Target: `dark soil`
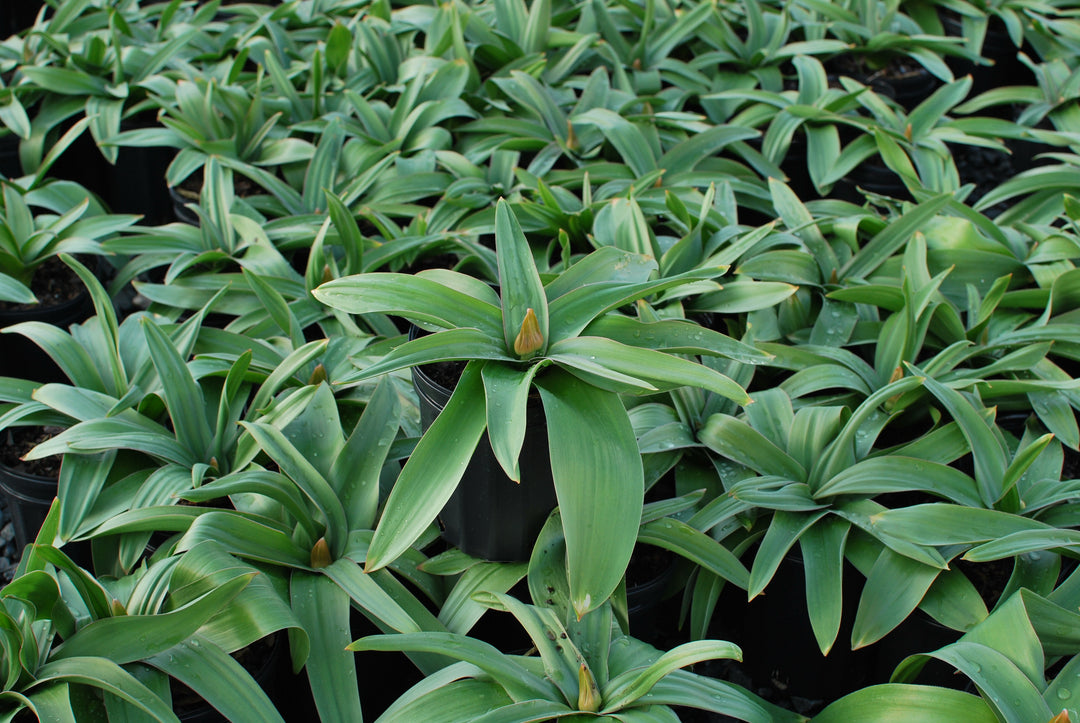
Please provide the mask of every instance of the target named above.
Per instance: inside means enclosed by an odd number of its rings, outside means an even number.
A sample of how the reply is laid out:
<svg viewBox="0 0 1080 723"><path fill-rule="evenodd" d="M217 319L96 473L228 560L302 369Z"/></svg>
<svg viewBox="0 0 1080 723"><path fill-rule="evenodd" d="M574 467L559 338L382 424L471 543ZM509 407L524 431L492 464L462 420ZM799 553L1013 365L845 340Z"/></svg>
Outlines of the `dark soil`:
<svg viewBox="0 0 1080 723"><path fill-rule="evenodd" d="M635 548L626 572L627 588L631 588L641 586L659 578L671 568L675 555L669 551L659 547L638 543Z"/></svg>
<svg viewBox="0 0 1080 723"><path fill-rule="evenodd" d="M10 427L0 433L0 463L19 472L47 478L58 478L62 458L56 455L34 460L25 461L20 458L37 445L55 436L63 430L58 427Z"/></svg>
<svg viewBox="0 0 1080 723"><path fill-rule="evenodd" d="M424 365L420 367L424 374L441 386L447 389L454 389L463 372L467 362L463 360L458 361L447 361Z"/></svg>
<svg viewBox="0 0 1080 723"><path fill-rule="evenodd" d="M57 257L52 257L44 262L35 272L31 281L30 287L40 303L30 304L19 304L0 301L0 311L19 311L39 308L43 306L58 305L75 298L85 292L85 287L77 275Z"/></svg>
<svg viewBox="0 0 1080 723"><path fill-rule="evenodd" d="M973 205L984 196L1002 183L1015 175L1016 171L1009 153L988 148L963 144L954 144L949 147L962 184L974 184L974 189L966 201L967 205ZM1008 204L1003 202L989 209L984 213L989 217L993 218L1008 208Z"/></svg>

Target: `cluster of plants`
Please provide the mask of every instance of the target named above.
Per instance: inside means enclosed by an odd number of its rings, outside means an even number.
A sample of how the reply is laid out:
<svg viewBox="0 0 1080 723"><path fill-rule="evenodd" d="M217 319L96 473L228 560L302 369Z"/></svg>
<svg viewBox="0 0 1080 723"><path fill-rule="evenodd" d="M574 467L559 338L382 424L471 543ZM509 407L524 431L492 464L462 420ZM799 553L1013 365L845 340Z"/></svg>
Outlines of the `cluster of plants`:
<svg viewBox="0 0 1080 723"><path fill-rule="evenodd" d="M23 339L43 360L0 369L0 443L43 429L17 457L58 461L57 480L0 597L0 719L170 721L201 700L228 720L535 721L1055 721L1080 720L1080 478L1080 381L1080 201L1080 16L1062 0L464 0L411 4L381 0L288 0L283 2L44 0L34 20L0 43L0 316L4 345ZM64 276L83 294L87 312L70 326L18 316L46 306ZM659 559L660 607L640 604L640 562ZM494 473L497 492L465 493L479 466ZM268 686L242 653L285 666ZM430 408L421 384L437 373L446 396ZM407 686L384 678L389 659L408 666ZM483 540L509 536L509 554ZM456 529L477 514L480 530Z"/></svg>

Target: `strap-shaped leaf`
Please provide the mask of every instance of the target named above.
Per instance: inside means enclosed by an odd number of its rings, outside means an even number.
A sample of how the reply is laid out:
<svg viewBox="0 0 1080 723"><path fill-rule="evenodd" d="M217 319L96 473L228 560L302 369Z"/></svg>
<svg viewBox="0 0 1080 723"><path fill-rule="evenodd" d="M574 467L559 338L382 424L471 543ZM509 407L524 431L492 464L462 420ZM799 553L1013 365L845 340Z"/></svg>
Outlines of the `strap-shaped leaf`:
<svg viewBox="0 0 1080 723"><path fill-rule="evenodd" d="M682 644L663 654L643 670L632 669L612 679L602 692L604 704L603 712L614 712L636 701L651 690L654 685L673 671L707 660L726 659L742 660L742 651L733 643L716 640L700 640Z"/></svg>
<svg viewBox="0 0 1080 723"><path fill-rule="evenodd" d="M1009 491L1005 486L1005 478L1008 462L1005 452L986 421L971 402L954 389L941 383L931 377L925 377L923 383L927 390L937 398L959 425L971 448L975 470L975 478L981 498L985 507L992 507Z"/></svg>
<svg viewBox="0 0 1080 723"><path fill-rule="evenodd" d="M815 723L848 723L855 720L867 723L885 723L892 720L903 720L907 723L936 723L943 720L961 720L967 723L998 723L999 719L985 701L977 695L941 687L892 683L865 687L845 696L827 707L814 717Z"/></svg>
<svg viewBox="0 0 1080 723"><path fill-rule="evenodd" d="M206 461L211 441L211 435L203 393L172 342L159 326L146 319L143 327L151 357L163 385L163 391L177 441L198 461Z"/></svg>
<svg viewBox="0 0 1080 723"><path fill-rule="evenodd" d="M289 476L315 505L326 520L326 541L335 560L341 555L349 532L344 509L335 491L323 476L286 437L282 431L267 423L254 421L241 423L270 458L276 462L284 473Z"/></svg>
<svg viewBox="0 0 1080 723"><path fill-rule="evenodd" d="M841 494L863 494L874 495L892 492L920 490L940 495L959 504L976 507L983 505L973 479L956 468L941 463L894 455L889 455L862 460L822 484L815 493L816 498Z"/></svg>
<svg viewBox="0 0 1080 723"><path fill-rule="evenodd" d="M459 360L480 360L515 361L513 357L508 356L500 338L471 328L460 328L442 331L416 338L397 346L374 363L338 381L359 381L398 370L442 361Z"/></svg>
<svg viewBox="0 0 1080 723"><path fill-rule="evenodd" d="M478 593L477 599L483 604L494 609L508 611L527 632L543 662L546 679L552 681L562 692L563 700L572 705L578 701L579 686L578 669L584 657L568 634L555 609L525 604L510 595L499 592Z"/></svg>
<svg viewBox="0 0 1080 723"><path fill-rule="evenodd" d="M686 386L708 390L741 404L750 404L750 397L740 385L723 374L696 362L655 350L625 345L618 342L600 337L576 337L559 342L551 346L551 354L565 363L573 365L573 357L585 359L599 366L631 378L636 378L657 389L663 390Z"/></svg>
<svg viewBox="0 0 1080 723"><path fill-rule="evenodd" d="M914 611L941 570L915 561L888 549L883 549L869 574L861 596L851 637L852 648L856 649L878 641L896 627Z"/></svg>
<svg viewBox="0 0 1080 723"><path fill-rule="evenodd" d="M806 477L806 470L783 450L745 422L729 415L715 414L708 419L706 425L699 433L699 439L711 449L719 454L765 475L773 475L792 481L803 481Z"/></svg>
<svg viewBox="0 0 1080 723"><path fill-rule="evenodd" d="M128 414L123 418L119 417L94 419L74 425L60 434L41 443L23 457L27 459L37 459L66 452L93 453L117 448L137 450L152 456L189 467L199 463L201 458L194 456L188 448L180 444L162 427L157 430L147 429L142 425L134 423Z"/></svg>
<svg viewBox="0 0 1080 723"><path fill-rule="evenodd" d="M173 611L147 615L123 615L95 620L80 628L77 634L66 640L53 650L51 656L53 660L80 656L99 655L121 664L137 661L166 650L191 636L209 619L223 610L251 580L257 573L253 571L246 575L235 577L197 599Z"/></svg>
<svg viewBox="0 0 1080 723"><path fill-rule="evenodd" d="M568 292L588 284L594 284L603 282L640 283L648 281L657 268L655 259L628 252L612 246L603 246L577 261L565 271L549 281L545 288L548 300L552 302Z"/></svg>
<svg viewBox="0 0 1080 723"><path fill-rule="evenodd" d="M367 574L362 571L355 562L345 559L338 559L321 571L338 586L347 593L352 602L363 610L367 616L374 617L399 632L420 632L420 625L402 607Z"/></svg>
<svg viewBox="0 0 1080 723"><path fill-rule="evenodd" d="M561 695L553 683L533 673L512 657L503 653L493 646L481 640L451 633L423 632L389 635L378 635L362 638L350 644L347 650L400 651L420 651L442 654L455 659L471 663L495 680L514 700L530 700L534 699L559 700Z"/></svg>
<svg viewBox="0 0 1080 723"><path fill-rule="evenodd" d="M604 136L615 148L624 162L636 177L641 177L658 169L656 154L653 146L646 137L645 133L635 124L611 110L604 108L595 108L571 117L571 123L593 126L603 132Z"/></svg>
<svg viewBox="0 0 1080 723"><path fill-rule="evenodd" d="M516 341L523 332L528 310L532 309L539 332L539 346L529 343L527 351L517 352L518 356L524 358L545 354L549 339L548 303L535 263L532 250L510 205L501 198L496 207L495 230L502 313L502 331L507 351L516 350Z"/></svg>
<svg viewBox="0 0 1080 723"><path fill-rule="evenodd" d="M665 517L645 523L641 527L638 534L638 541L667 549L689 560L743 589L749 584L749 572L740 560L722 544L703 532L678 519Z"/></svg>
<svg viewBox="0 0 1080 723"><path fill-rule="evenodd" d="M520 483L520 474L518 460L526 433L527 405L533 379L542 365L534 363L523 370L509 364L489 363L484 365L482 374L484 389L489 440L497 460L510 479Z"/></svg>
<svg viewBox="0 0 1080 723"><path fill-rule="evenodd" d="M37 690L47 689L57 682L88 685L115 695L143 713L163 723L179 723L179 719L156 693L148 688L130 673L115 663L99 656L67 658L49 662L36 669L33 683L26 693L33 701Z"/></svg>
<svg viewBox="0 0 1080 723"><path fill-rule="evenodd" d="M775 512L752 564L748 589L748 598L752 599L764 591L791 548L804 532L817 523L828 513L824 510L807 513L780 511Z"/></svg>
<svg viewBox="0 0 1080 723"><path fill-rule="evenodd" d="M499 309L466 294L420 276L382 272L349 276L327 282L311 292L317 299L330 306L353 314L390 313L445 328L471 328L479 330L494 338L503 338L503 325Z"/></svg>
<svg viewBox="0 0 1080 723"><path fill-rule="evenodd" d="M228 720L238 720L250 715L271 723L283 723L283 719L266 694L239 662L211 641L204 638L196 637L144 661L181 682L210 704Z"/></svg>
<svg viewBox="0 0 1080 723"><path fill-rule="evenodd" d="M1073 548L1080 545L1080 532L1069 529L1036 529L1018 531L976 546L963 555L963 559L974 562L983 562L1008 558L1021 555L1025 553L1063 547Z"/></svg>
<svg viewBox="0 0 1080 723"><path fill-rule="evenodd" d="M388 498L368 551L364 570L371 572L387 565L406 551L435 519L454 491L486 427L480 362L471 362L466 367L449 401L419 441L401 472Z"/></svg>
<svg viewBox="0 0 1080 723"><path fill-rule="evenodd" d="M488 712L497 712L516 705L496 682L488 679L480 680L462 676L463 672L475 670L470 664L458 662L447 666L442 670L429 676L408 690L389 707L379 719L384 723L409 723L420 720L441 720L447 723L477 723ZM521 705L537 703L554 706L565 713L567 706L543 701L527 701Z"/></svg>
<svg viewBox="0 0 1080 723"><path fill-rule="evenodd" d="M579 335L586 326L600 316L621 306L662 291L695 281L712 278L719 273L719 269L698 269L682 274L640 283L613 282L599 282L577 287L563 294L552 301L549 308L550 320L550 344Z"/></svg>
<svg viewBox="0 0 1080 723"><path fill-rule="evenodd" d="M73 385L105 392L106 386L93 359L84 347L76 342L69 334L54 324L36 321L27 321L5 327L2 333L18 333L31 340L53 360Z"/></svg>
<svg viewBox="0 0 1080 723"><path fill-rule="evenodd" d="M873 525L876 530L923 545L974 545L1028 530L1046 532L1053 530L1050 526L1038 521L1017 515L990 509L975 508L943 503L932 503L887 510L877 515Z"/></svg>
<svg viewBox="0 0 1080 723"><path fill-rule="evenodd" d="M231 553L243 558L270 563L275 565L307 569L310 563L310 551L300 547L295 543L287 530L279 526L272 526L266 518L258 519L231 511L211 510L194 518L186 529L186 533L177 544L176 551L181 552L207 540L215 540Z"/></svg>
<svg viewBox="0 0 1080 723"><path fill-rule="evenodd" d="M799 539L805 574L805 590L808 613L815 639L823 655L827 655L836 641L842 617L843 603L843 588L842 581L846 541L851 525L837 516L829 516L819 521L804 532Z"/></svg>
<svg viewBox="0 0 1080 723"><path fill-rule="evenodd" d="M859 279L864 278L880 266L888 258L902 248L919 229L948 205L952 197L952 193L944 193L927 200L912 208L890 223L866 243L839 271L840 278Z"/></svg>
<svg viewBox="0 0 1080 723"><path fill-rule="evenodd" d="M643 469L634 433L625 409L617 395L599 390L565 373L549 373L538 381L547 421L552 474L561 512L567 549L567 567L573 608L579 617L604 603L621 582L637 536L644 490Z"/></svg>
<svg viewBox="0 0 1080 723"><path fill-rule="evenodd" d="M333 580L321 575L294 573L290 581L290 601L311 641L311 649L306 665L320 719L340 723L362 720L361 704L356 674L355 657L346 650L349 640L349 597Z"/></svg>
<svg viewBox="0 0 1080 723"><path fill-rule="evenodd" d="M382 379L377 386L354 429L333 462L328 479L340 497L351 530L374 528L379 500L379 484L380 474L400 424L402 411L399 396L390 379Z"/></svg>

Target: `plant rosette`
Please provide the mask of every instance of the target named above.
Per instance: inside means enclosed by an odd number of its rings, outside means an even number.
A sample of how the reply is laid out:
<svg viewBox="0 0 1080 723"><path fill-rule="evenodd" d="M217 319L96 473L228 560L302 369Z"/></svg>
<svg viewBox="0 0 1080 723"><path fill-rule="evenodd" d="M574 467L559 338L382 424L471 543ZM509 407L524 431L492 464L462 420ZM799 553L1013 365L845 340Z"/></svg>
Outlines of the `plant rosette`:
<svg viewBox="0 0 1080 723"><path fill-rule="evenodd" d="M418 443L391 492L366 558L366 570L380 569L406 551L436 517L453 492L486 428L495 456L510 479L520 480L518 457L525 435L526 406L531 388L538 388L547 423L552 474L567 543L568 572L574 610L580 616L602 604L620 584L636 539L644 493L643 463L621 394L650 394L684 386L700 387L745 404L751 400L743 388L721 373L675 354L712 354L710 332L686 321L645 322L609 312L665 289L716 275L713 268L657 279L655 259L609 247L599 249L543 284L534 261L533 252L508 204L500 199L495 213L499 293L482 281L454 272L434 269L414 275L370 272L330 281L314 290L317 300L353 314L384 313L400 315L432 333L401 345L344 382L350 384L418 365L455 360L469 361L446 407Z"/></svg>

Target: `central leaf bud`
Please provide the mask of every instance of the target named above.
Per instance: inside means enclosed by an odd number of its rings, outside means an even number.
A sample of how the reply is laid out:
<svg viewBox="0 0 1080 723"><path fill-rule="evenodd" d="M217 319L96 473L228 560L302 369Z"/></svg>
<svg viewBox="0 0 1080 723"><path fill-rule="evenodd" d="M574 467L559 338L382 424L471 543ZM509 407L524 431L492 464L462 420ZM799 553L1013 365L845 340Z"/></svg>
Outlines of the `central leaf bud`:
<svg viewBox="0 0 1080 723"><path fill-rule="evenodd" d="M514 343L514 351L518 356L523 358L533 355L543 347L544 341L536 314L532 308L528 308Z"/></svg>

